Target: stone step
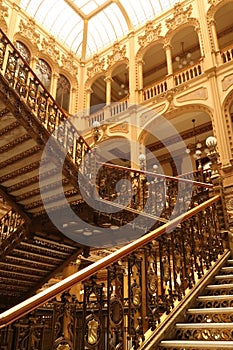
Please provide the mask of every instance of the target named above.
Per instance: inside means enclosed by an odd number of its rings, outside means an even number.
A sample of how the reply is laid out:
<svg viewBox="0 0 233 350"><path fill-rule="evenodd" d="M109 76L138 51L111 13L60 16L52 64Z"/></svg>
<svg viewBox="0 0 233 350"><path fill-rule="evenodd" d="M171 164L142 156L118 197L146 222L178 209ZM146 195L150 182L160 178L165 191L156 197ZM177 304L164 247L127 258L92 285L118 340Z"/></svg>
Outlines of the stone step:
<svg viewBox="0 0 233 350"><path fill-rule="evenodd" d="M208 314L215 313L217 314L222 313L226 314L227 313L233 313L233 307L221 307L219 308L194 308L188 309L186 313L189 314Z"/></svg>
<svg viewBox="0 0 233 350"><path fill-rule="evenodd" d="M172 340L163 340L165 341L161 341L159 345L159 349L167 349L165 348L180 350L193 349L206 349L210 350L213 349L218 350L229 349L233 350L233 341L202 341L204 340L198 341Z"/></svg>
<svg viewBox="0 0 233 350"><path fill-rule="evenodd" d="M214 290L229 289L233 288L233 284L220 284L216 285L214 284L210 284L212 285L208 285L206 286L206 290Z"/></svg>
<svg viewBox="0 0 233 350"><path fill-rule="evenodd" d="M233 300L233 295L212 295L208 296L204 295L205 296L199 296L198 295L197 300L204 301L226 300Z"/></svg>
<svg viewBox="0 0 233 350"><path fill-rule="evenodd" d="M232 279L233 281L233 274L230 274L226 275L216 275L214 278L214 279L219 280L227 278L228 279Z"/></svg>

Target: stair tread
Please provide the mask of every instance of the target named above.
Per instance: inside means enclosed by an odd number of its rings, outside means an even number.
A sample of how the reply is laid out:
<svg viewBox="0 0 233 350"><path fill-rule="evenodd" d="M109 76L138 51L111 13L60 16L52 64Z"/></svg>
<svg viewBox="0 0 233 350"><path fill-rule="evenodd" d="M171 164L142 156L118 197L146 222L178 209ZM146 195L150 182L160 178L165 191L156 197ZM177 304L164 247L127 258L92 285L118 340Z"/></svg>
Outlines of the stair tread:
<svg viewBox="0 0 233 350"><path fill-rule="evenodd" d="M227 275L217 275L213 278L217 279L232 278L233 280L233 274L229 274Z"/></svg>
<svg viewBox="0 0 233 350"><path fill-rule="evenodd" d="M169 345L173 347L178 346L184 346L187 348L197 347L203 349L211 347L212 348L216 348L227 349L225 348L232 349L233 347L233 341L202 341L204 340L199 341L189 340L191 341L183 340L162 340L159 345L164 346L169 346Z"/></svg>
<svg viewBox="0 0 233 350"><path fill-rule="evenodd" d="M219 307L217 308L191 308L187 310L187 313L202 313L200 314L207 313L214 313L212 312L217 313L226 313L233 312L233 307Z"/></svg>
<svg viewBox="0 0 233 350"><path fill-rule="evenodd" d="M233 283L229 283L231 284L222 284L214 285L214 284L208 285L207 284L206 289L216 289L229 288L233 288Z"/></svg>
<svg viewBox="0 0 233 350"><path fill-rule="evenodd" d="M225 328L223 329L230 327L228 328L232 328L233 324L229 322L223 323L212 322L212 323L207 322L205 323L178 323L174 326L177 328L192 328L194 329L199 328L203 329L210 328Z"/></svg>
<svg viewBox="0 0 233 350"><path fill-rule="evenodd" d="M213 295L207 296L209 295L205 296L199 296L198 295L197 300L229 300L233 299L233 295L226 295L222 294L224 295Z"/></svg>

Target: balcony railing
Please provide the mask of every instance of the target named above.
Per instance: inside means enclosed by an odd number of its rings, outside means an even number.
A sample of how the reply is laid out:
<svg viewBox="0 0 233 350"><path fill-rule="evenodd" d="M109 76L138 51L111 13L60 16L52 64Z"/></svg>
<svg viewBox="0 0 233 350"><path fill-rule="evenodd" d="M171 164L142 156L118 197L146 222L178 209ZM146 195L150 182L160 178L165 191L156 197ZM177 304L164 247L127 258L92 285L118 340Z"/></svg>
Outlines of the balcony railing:
<svg viewBox="0 0 233 350"><path fill-rule="evenodd" d="M167 84L166 80L162 80L158 82L154 82L156 83L150 86L144 88L142 93L143 99L143 101L145 101L152 98L156 97L158 95L167 91Z"/></svg>
<svg viewBox="0 0 233 350"><path fill-rule="evenodd" d="M222 50L221 51L221 56L223 60L223 63L225 63L233 60L233 45L229 45L229 46L225 48Z"/></svg>
<svg viewBox="0 0 233 350"><path fill-rule="evenodd" d="M128 97L126 98L125 98L120 101L112 103L108 106L106 106L99 111L90 115L88 118L88 123L89 127L93 127L92 126L95 121L102 122L109 119L110 118L120 114L123 112L127 111L129 105L128 101Z"/></svg>
<svg viewBox="0 0 233 350"><path fill-rule="evenodd" d="M10 236L14 234L15 231L16 233L17 228L21 227L24 222L25 222L23 218L17 213L12 209L11 209L1 218L0 223L0 241L1 243Z"/></svg>
<svg viewBox="0 0 233 350"><path fill-rule="evenodd" d="M199 63L193 66L182 70L174 75L174 80L175 86L182 84L190 80L199 76L203 73L201 63Z"/></svg>

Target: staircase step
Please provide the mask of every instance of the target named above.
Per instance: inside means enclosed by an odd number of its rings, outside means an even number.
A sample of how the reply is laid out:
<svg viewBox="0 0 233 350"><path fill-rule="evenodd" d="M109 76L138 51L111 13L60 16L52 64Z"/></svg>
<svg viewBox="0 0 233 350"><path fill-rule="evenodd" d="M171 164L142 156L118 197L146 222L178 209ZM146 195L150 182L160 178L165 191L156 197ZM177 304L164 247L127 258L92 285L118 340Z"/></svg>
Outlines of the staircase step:
<svg viewBox="0 0 233 350"><path fill-rule="evenodd" d="M162 349L168 348L172 348L177 350L194 349L215 349L219 350L226 349L233 349L233 341L194 341L174 340L165 340L160 342L159 347Z"/></svg>
<svg viewBox="0 0 233 350"><path fill-rule="evenodd" d="M199 340L206 341L233 341L232 330L232 323L228 322L224 323L215 322L217 323L182 323L176 324L175 329L176 329L175 338L179 340L192 340L201 341Z"/></svg>
<svg viewBox="0 0 233 350"><path fill-rule="evenodd" d="M198 295L197 300L204 301L226 300L233 300L233 295L212 295L208 296L199 296Z"/></svg>
<svg viewBox="0 0 233 350"><path fill-rule="evenodd" d="M217 275L213 278L219 280L227 278L229 279L233 279L233 274L230 274L226 275Z"/></svg>
<svg viewBox="0 0 233 350"><path fill-rule="evenodd" d="M218 290L225 289L227 288L228 289L233 288L233 284L217 284L219 285L212 284L214 285L209 285L205 288L208 290L216 290L214 289Z"/></svg>
<svg viewBox="0 0 233 350"><path fill-rule="evenodd" d="M192 308L187 310L187 314L202 314L217 313L215 314L224 313L233 313L233 307L226 307L221 308Z"/></svg>
<svg viewBox="0 0 233 350"><path fill-rule="evenodd" d="M224 323L219 323L215 322L217 323L210 323L212 324L206 323L178 323L174 326L178 329L203 329L201 330L207 329L211 329L215 328L217 329L221 328L224 329L228 328L232 329L232 323L228 322Z"/></svg>

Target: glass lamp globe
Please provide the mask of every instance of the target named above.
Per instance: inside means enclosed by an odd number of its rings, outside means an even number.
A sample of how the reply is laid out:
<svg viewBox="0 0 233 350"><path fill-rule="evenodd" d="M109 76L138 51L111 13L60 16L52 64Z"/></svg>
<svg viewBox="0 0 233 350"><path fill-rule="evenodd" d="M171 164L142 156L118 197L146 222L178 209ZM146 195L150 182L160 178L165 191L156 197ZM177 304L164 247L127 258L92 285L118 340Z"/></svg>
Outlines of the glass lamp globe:
<svg viewBox="0 0 233 350"><path fill-rule="evenodd" d="M98 121L94 121L92 125L95 129L96 128L100 127L100 122Z"/></svg>
<svg viewBox="0 0 233 350"><path fill-rule="evenodd" d="M217 139L213 136L211 136L207 138L206 141L206 146L209 148L215 148L217 144Z"/></svg>

